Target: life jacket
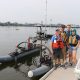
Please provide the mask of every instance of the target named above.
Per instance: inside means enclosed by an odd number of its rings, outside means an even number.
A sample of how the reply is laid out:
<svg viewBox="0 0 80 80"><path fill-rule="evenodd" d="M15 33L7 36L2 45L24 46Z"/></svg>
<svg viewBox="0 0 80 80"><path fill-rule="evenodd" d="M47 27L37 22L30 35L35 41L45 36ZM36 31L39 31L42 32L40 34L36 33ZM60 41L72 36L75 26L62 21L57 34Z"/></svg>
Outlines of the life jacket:
<svg viewBox="0 0 80 80"><path fill-rule="evenodd" d="M66 42L67 36L66 32L64 31L65 32L60 32L63 42Z"/></svg>
<svg viewBox="0 0 80 80"><path fill-rule="evenodd" d="M63 48L64 47L64 43L63 43L62 39L61 39L57 41L58 43L59 48Z"/></svg>
<svg viewBox="0 0 80 80"><path fill-rule="evenodd" d="M69 44L76 45L77 45L78 42L76 34L75 36L70 35L72 36L69 37Z"/></svg>
<svg viewBox="0 0 80 80"><path fill-rule="evenodd" d="M57 37L54 37L54 41L52 43L52 48L56 49L57 48L63 48L64 46L64 44L60 36L59 37L55 36Z"/></svg>

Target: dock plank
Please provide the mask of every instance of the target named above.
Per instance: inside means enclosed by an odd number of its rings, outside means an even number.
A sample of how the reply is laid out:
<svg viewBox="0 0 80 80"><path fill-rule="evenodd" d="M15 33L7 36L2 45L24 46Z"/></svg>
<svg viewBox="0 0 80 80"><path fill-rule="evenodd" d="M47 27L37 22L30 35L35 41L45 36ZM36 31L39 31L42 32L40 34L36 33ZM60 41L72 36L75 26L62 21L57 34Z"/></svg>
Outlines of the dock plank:
<svg viewBox="0 0 80 80"><path fill-rule="evenodd" d="M57 69L52 72L45 80L77 80L74 73L74 68L69 68L65 69L61 67Z"/></svg>

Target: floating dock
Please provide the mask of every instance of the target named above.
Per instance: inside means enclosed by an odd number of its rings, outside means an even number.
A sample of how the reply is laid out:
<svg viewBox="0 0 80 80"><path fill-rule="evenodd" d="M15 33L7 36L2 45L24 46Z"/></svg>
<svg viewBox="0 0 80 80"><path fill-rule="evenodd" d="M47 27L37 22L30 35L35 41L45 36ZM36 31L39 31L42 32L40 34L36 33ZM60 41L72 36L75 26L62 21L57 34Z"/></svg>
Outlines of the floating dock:
<svg viewBox="0 0 80 80"><path fill-rule="evenodd" d="M74 72L74 68L69 68L65 69L61 67L59 68L55 69L57 70L52 70L52 72L50 72L50 71L46 74L40 79L38 80L77 80L77 79Z"/></svg>

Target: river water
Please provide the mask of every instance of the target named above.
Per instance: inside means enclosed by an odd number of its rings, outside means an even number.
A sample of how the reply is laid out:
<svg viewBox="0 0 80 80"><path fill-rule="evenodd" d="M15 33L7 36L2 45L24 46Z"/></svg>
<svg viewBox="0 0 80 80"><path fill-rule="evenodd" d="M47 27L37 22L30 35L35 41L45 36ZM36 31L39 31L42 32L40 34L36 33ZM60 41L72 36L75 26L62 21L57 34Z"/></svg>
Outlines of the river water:
<svg viewBox="0 0 80 80"><path fill-rule="evenodd" d="M0 56L3 56L9 54L11 52L12 52L16 49L16 45L21 42L24 41L26 41L30 35L30 37L32 37L36 35L36 31L40 29L36 27L0 27ZM39 80L37 78L33 78L35 79L28 78L27 73L30 69L32 69L36 67L33 63L32 65L32 60L38 57L39 56L35 56L33 57L29 57L25 60L19 63L17 64L19 64L18 68L15 67L15 63L12 63L0 65L0 80ZM46 28L47 29L47 33L53 34L55 30L55 28ZM80 30L78 28L78 34L80 34ZM44 28L43 28L44 31L46 29Z"/></svg>

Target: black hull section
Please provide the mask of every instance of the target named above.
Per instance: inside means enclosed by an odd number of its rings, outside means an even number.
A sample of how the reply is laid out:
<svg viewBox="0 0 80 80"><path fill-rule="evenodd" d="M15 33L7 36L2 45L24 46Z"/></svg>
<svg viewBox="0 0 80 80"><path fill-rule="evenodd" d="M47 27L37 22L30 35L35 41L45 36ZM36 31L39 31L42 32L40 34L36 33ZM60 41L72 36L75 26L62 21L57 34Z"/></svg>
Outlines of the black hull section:
<svg viewBox="0 0 80 80"><path fill-rule="evenodd" d="M15 61L19 59L27 56L32 54L32 55L36 53L36 52L40 52L40 48L37 48L30 50L26 52L27 51L17 54L19 55L14 56L8 55L4 56L0 56L0 63L4 63L8 62Z"/></svg>

